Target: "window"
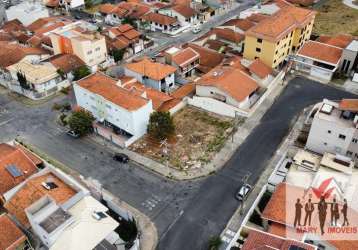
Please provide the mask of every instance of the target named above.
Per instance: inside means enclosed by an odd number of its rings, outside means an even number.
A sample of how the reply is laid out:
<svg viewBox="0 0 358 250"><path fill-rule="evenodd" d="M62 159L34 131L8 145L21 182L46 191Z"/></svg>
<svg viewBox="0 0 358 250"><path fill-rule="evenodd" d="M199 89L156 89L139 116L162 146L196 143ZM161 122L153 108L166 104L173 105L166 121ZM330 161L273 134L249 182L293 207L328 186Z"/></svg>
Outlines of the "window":
<svg viewBox="0 0 358 250"><path fill-rule="evenodd" d="M261 52L261 48L256 48L256 52Z"/></svg>
<svg viewBox="0 0 358 250"><path fill-rule="evenodd" d="M294 36L293 35L293 31L291 31L290 37Z"/></svg>
<svg viewBox="0 0 358 250"><path fill-rule="evenodd" d="M92 54L92 50L88 50L90 51L87 51L87 55L88 55Z"/></svg>
<svg viewBox="0 0 358 250"><path fill-rule="evenodd" d="M274 61L274 65L276 62L276 58Z"/></svg>
<svg viewBox="0 0 358 250"><path fill-rule="evenodd" d="M108 104L106 104L106 107L109 109L111 109L111 106Z"/></svg>
<svg viewBox="0 0 358 250"><path fill-rule="evenodd" d="M258 38L257 41L258 43L262 43L262 39Z"/></svg>
<svg viewBox="0 0 358 250"><path fill-rule="evenodd" d="M323 142L324 146L327 146L327 143L325 141L324 144Z"/></svg>
<svg viewBox="0 0 358 250"><path fill-rule="evenodd" d="M100 49L100 47L98 47L94 50L97 51L101 50Z"/></svg>
<svg viewBox="0 0 358 250"><path fill-rule="evenodd" d="M339 134L339 139L345 140L346 136L342 134Z"/></svg>
<svg viewBox="0 0 358 250"><path fill-rule="evenodd" d="M275 53L277 56L278 51L276 49Z"/></svg>
<svg viewBox="0 0 358 250"><path fill-rule="evenodd" d="M331 134L331 130L326 131L330 134Z"/></svg>
<svg viewBox="0 0 358 250"><path fill-rule="evenodd" d="M349 151L347 151L346 155L348 156L352 156L353 152Z"/></svg>
<svg viewBox="0 0 358 250"><path fill-rule="evenodd" d="M354 143L358 143L358 139L357 138L353 138L352 141Z"/></svg>
<svg viewBox="0 0 358 250"><path fill-rule="evenodd" d="M354 157L357 158L358 157L358 153L355 153Z"/></svg>

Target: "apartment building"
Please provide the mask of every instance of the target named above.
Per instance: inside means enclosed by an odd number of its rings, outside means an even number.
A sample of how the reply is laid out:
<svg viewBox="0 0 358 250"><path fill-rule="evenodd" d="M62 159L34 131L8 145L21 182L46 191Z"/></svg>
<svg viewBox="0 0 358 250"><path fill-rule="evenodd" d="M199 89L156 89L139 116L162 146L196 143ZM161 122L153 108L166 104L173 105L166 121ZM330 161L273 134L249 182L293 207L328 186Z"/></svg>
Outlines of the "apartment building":
<svg viewBox="0 0 358 250"><path fill-rule="evenodd" d="M78 106L92 113L96 120L94 127L95 132L112 142L122 147L126 147L145 134L147 130L150 114L153 110L152 101L148 99L145 92L139 94L123 87L121 80L116 80L101 73L96 73L77 81L74 85L74 92Z"/></svg>
<svg viewBox="0 0 358 250"><path fill-rule="evenodd" d="M157 90L164 92L169 92L174 86L174 73L176 72L176 68L170 65L155 62L150 59L146 57L141 60L131 63L129 63L124 66L125 74L126 76L130 76L136 78L140 82L147 86L151 87Z"/></svg>
<svg viewBox="0 0 358 250"><path fill-rule="evenodd" d="M50 37L55 55L58 54L73 54L79 57L86 65L90 67L92 71L97 71L97 66L107 61L107 51L105 37L100 34L97 30L97 27L91 25L85 22L79 21L80 22L71 23L65 26L57 28L50 33Z"/></svg>
<svg viewBox="0 0 358 250"><path fill-rule="evenodd" d="M358 132L357 128L358 118L358 99L343 99L338 102L336 102L324 99L323 102L319 103L313 108L312 113L313 116L306 146L306 148L320 154L327 152L334 154L338 154L352 158L355 162L356 166L358 161Z"/></svg>
<svg viewBox="0 0 358 250"><path fill-rule="evenodd" d="M316 12L311 10L297 7L290 5L284 6L271 16L265 15L257 24L246 31L245 36L244 58L251 60L254 60L258 58L268 66L272 68L275 68L282 64L287 56L292 52L296 52L302 46L305 41L309 40L312 30Z"/></svg>

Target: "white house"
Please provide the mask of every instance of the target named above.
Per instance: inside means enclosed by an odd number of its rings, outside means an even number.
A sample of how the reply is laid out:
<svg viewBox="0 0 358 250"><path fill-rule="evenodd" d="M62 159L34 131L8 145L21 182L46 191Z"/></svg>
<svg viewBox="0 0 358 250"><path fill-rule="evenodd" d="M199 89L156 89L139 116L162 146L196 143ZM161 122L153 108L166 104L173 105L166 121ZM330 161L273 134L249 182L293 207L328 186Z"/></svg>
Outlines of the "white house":
<svg viewBox="0 0 358 250"><path fill-rule="evenodd" d="M114 243L111 239L120 239L118 235L114 230L118 227L119 223L107 214L108 208L90 196L90 192L71 177L65 174L61 171L49 166L27 179L8 192L4 194L6 201L4 205L9 213L21 224L23 228L30 229L40 239L47 249L53 250L68 249L66 250L93 249L104 241L110 244Z"/></svg>
<svg viewBox="0 0 358 250"><path fill-rule="evenodd" d="M327 44L314 41L307 41L298 51L294 60L295 62L295 70L301 71L326 82L330 81L333 75L339 67L342 55L343 50L341 48Z"/></svg>
<svg viewBox="0 0 358 250"><path fill-rule="evenodd" d="M29 1L24 1L20 3L12 6L5 11L6 16L6 20L9 21L16 19L18 19L22 24L26 26L32 23L38 19L41 18L49 17L49 12L47 8L39 2Z"/></svg>
<svg viewBox="0 0 358 250"><path fill-rule="evenodd" d="M262 87L266 87L270 84L273 79L273 71L271 67L269 67L265 64L258 58L255 60L249 65L248 70L250 71L251 75L251 77L257 81Z"/></svg>
<svg viewBox="0 0 358 250"><path fill-rule="evenodd" d="M64 7L67 10L79 8L84 7L85 3L84 0L60 0L59 3L59 5Z"/></svg>
<svg viewBox="0 0 358 250"><path fill-rule="evenodd" d="M358 124L358 99L343 99L339 102L335 102L324 99L323 101L315 106L312 111L313 118L306 145L306 148L320 154L327 152L334 154L337 154L349 157L357 164L358 160L358 132L357 128Z"/></svg>
<svg viewBox="0 0 358 250"><path fill-rule="evenodd" d="M157 13L152 12L145 15L141 18L144 23L145 23L144 27L145 29L149 29L151 31L162 31L163 33L172 34L177 33L175 32L180 32L181 25L180 24L176 18L165 15L158 13Z"/></svg>
<svg viewBox="0 0 358 250"><path fill-rule="evenodd" d="M187 24L194 25L198 22L199 18L198 19L198 14L195 10L188 6L180 4L178 4L171 7L169 7L163 8L158 10L158 13L172 17L176 18L182 26L189 25Z"/></svg>
<svg viewBox="0 0 358 250"><path fill-rule="evenodd" d="M80 80L74 84L74 92L78 106L92 113L96 120L94 124L95 132L119 146L126 147L145 134L147 130L150 114L153 110L151 100L147 98L145 93L138 95L136 93L122 87L120 80L115 80L101 73L95 73Z"/></svg>
<svg viewBox="0 0 358 250"><path fill-rule="evenodd" d="M233 67L225 66L218 66L206 74L196 82L196 95L200 97L207 97L234 107L242 109L248 109L257 99L256 93L259 87L255 80L245 73L239 69Z"/></svg>
<svg viewBox="0 0 358 250"><path fill-rule="evenodd" d="M174 74L176 72L176 68L170 65L155 62L146 57L141 60L136 62L126 64L124 67L125 75L130 76L136 78L140 82L147 86L151 87L157 90L164 92L169 92L171 88L173 88L175 83L174 82L175 79Z"/></svg>
<svg viewBox="0 0 358 250"><path fill-rule="evenodd" d="M193 49L189 47L182 49L176 47L172 47L164 51L165 62L177 68L177 75L181 76L182 77L187 77L192 76L195 71L195 69L199 66L200 58L200 54Z"/></svg>

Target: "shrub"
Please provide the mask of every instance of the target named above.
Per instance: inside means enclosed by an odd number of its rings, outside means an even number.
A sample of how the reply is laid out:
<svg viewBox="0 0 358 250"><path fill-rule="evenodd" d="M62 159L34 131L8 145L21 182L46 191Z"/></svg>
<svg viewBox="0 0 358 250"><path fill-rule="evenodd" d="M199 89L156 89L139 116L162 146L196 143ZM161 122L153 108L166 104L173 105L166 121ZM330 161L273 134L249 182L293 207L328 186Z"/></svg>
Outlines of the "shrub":
<svg viewBox="0 0 358 250"><path fill-rule="evenodd" d="M68 121L68 123L70 127L73 131L81 136L83 136L91 132L92 130L92 123L94 120L94 119L91 113L88 112L83 110L80 110L73 112Z"/></svg>
<svg viewBox="0 0 358 250"><path fill-rule="evenodd" d="M175 127L173 119L169 112L161 112L156 111L151 114L148 126L148 133L153 137L159 140L162 140L174 134L175 131Z"/></svg>

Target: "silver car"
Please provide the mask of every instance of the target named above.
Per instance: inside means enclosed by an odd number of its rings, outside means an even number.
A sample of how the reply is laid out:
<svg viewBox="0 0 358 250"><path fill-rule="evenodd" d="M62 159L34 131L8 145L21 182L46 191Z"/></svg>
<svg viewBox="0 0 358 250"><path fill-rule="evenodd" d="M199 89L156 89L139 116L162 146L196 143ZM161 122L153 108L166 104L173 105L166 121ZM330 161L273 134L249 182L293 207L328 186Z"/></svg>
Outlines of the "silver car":
<svg viewBox="0 0 358 250"><path fill-rule="evenodd" d="M248 184L244 184L239 190L236 195L236 198L240 201L246 200L247 197L252 189L252 187Z"/></svg>

